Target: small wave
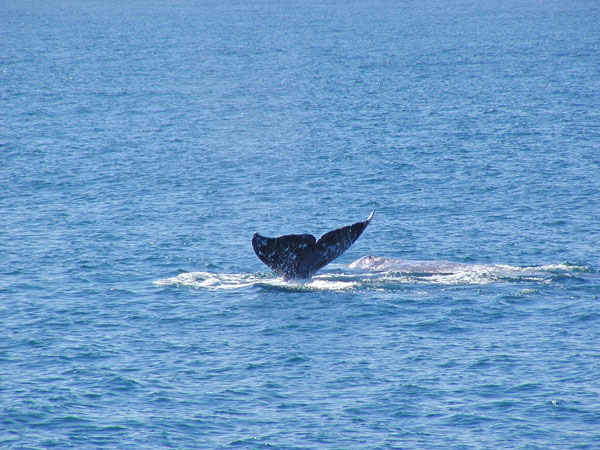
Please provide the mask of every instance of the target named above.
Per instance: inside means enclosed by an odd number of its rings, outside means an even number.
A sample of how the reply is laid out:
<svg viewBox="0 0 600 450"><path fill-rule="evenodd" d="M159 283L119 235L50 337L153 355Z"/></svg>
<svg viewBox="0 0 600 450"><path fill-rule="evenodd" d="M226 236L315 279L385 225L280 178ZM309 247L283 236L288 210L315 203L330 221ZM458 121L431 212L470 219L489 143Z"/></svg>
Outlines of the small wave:
<svg viewBox="0 0 600 450"><path fill-rule="evenodd" d="M395 290L411 284L446 285L482 285L494 283L547 283L559 280L580 279L583 273L596 273L588 267L568 264L555 264L522 267L498 264L479 264L457 263L445 261L414 261L372 256L366 256L346 265L333 265L335 272L323 272L306 281L284 281L273 273L232 273L194 272L182 273L176 276L155 281L154 285L161 286L186 287L209 290L232 290L257 287L262 289L298 292L325 291L375 290Z"/></svg>

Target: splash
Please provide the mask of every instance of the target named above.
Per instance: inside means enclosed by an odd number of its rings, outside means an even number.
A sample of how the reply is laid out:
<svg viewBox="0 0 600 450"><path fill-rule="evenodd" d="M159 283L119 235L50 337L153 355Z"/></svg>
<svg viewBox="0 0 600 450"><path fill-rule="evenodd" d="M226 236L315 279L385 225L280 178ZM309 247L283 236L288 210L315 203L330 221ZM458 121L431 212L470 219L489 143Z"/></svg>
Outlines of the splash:
<svg viewBox="0 0 600 450"><path fill-rule="evenodd" d="M214 291L256 288L285 291L302 292L323 291L396 290L408 285L440 285L444 286L469 285L483 285L495 283L525 283L544 284L559 280L597 278L597 274L591 268L566 264L554 264L524 267L500 264L473 264L444 261L414 261L374 256L365 256L347 265L331 265L333 271L321 273L306 281L284 281L273 273L229 273L195 272L182 273L176 276L155 281L155 286L187 287Z"/></svg>
<svg viewBox="0 0 600 450"><path fill-rule="evenodd" d="M326 275L319 275L307 281L285 281L273 274L255 273L241 273L235 274L203 272L191 272L180 274L176 276L155 281L153 285L162 286L189 287L193 288L211 290L228 290L248 288L255 286L269 290L296 291L339 291L352 289L356 287L358 281L346 280L337 280Z"/></svg>

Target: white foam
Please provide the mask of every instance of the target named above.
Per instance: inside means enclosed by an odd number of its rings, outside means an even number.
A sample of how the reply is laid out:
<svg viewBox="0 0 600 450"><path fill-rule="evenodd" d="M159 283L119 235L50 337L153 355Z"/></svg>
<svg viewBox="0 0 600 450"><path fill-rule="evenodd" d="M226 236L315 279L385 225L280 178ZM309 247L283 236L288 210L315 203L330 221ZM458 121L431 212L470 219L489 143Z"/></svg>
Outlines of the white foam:
<svg viewBox="0 0 600 450"><path fill-rule="evenodd" d="M314 278L306 285L317 290L327 290L332 291L349 290L355 288L360 285L359 281L346 280L342 281L343 280L328 279L326 275L324 276L321 275Z"/></svg>
<svg viewBox="0 0 600 450"><path fill-rule="evenodd" d="M232 274L222 273L200 272L190 272L188 273L182 273L174 277L158 280L153 283L157 286L181 286L205 289L213 290L228 289L238 289L254 285L261 279L254 274Z"/></svg>
<svg viewBox="0 0 600 450"><path fill-rule="evenodd" d="M242 273L237 274L202 272L191 272L187 273L182 273L174 277L157 280L152 284L159 286L192 287L190 288L213 290L229 290L240 289L252 286L262 286L285 290L304 291L338 291L351 289L357 285L357 281L336 280L331 278L326 275L320 275L309 280L305 281L285 281L273 275Z"/></svg>
<svg viewBox="0 0 600 450"><path fill-rule="evenodd" d="M194 272L182 273L176 276L155 281L156 286L188 287L209 290L230 290L241 289L255 286L290 291L332 291L396 289L403 285L412 284L447 285L481 285L502 282L529 282L546 283L551 282L555 274L570 274L576 271L586 271L590 269L563 264L554 264L522 267L498 264L479 264L457 263L445 261L413 261L373 256L367 256L354 261L347 266L339 265L332 265L336 273L321 273L309 280L303 281L285 281L271 273L228 273Z"/></svg>

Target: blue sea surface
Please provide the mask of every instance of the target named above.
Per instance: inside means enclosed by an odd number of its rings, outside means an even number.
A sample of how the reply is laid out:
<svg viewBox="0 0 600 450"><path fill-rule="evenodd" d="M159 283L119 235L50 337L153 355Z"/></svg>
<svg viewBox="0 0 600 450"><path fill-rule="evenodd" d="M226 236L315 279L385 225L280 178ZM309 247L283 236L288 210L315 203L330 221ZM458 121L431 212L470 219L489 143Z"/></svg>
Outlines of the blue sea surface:
<svg viewBox="0 0 600 450"><path fill-rule="evenodd" d="M597 0L255 1L19 0L0 4L0 448L13 449L600 449L600 4ZM259 261L251 247L252 234L322 233L364 219L375 208L375 217L361 237L347 252L306 283L284 282Z"/></svg>

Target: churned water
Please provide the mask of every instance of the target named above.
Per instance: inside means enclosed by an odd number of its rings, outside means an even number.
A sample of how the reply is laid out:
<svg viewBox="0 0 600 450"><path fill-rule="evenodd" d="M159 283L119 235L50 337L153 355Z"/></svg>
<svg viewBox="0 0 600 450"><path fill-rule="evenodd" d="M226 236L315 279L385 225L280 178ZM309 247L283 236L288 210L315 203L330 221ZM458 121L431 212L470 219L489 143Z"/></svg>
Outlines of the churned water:
<svg viewBox="0 0 600 450"><path fill-rule="evenodd" d="M484 1L151 1L24 0L0 3L0 448L360 449L600 449L600 4L596 0ZM366 218L376 208L374 220L352 248L306 283L285 283L268 270L252 252L251 234L322 233Z"/></svg>

